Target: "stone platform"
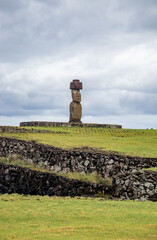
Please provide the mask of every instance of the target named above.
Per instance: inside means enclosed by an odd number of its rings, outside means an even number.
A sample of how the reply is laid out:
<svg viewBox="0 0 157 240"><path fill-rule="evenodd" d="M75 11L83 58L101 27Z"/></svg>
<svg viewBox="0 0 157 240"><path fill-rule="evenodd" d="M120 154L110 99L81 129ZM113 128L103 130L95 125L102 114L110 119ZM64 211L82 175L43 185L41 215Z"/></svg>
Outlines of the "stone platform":
<svg viewBox="0 0 157 240"><path fill-rule="evenodd" d="M100 128L98 127L103 128L122 128L122 126L121 125L107 124L103 124L87 123L75 123L59 122L55 122L39 121L31 121L27 122L21 122L20 125L22 127L93 127Z"/></svg>

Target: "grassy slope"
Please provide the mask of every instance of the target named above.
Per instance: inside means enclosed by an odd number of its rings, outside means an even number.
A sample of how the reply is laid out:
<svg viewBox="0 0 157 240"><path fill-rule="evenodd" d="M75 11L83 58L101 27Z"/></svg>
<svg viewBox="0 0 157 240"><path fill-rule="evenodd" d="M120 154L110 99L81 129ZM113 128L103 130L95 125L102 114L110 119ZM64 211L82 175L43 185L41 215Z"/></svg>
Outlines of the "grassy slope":
<svg viewBox="0 0 157 240"><path fill-rule="evenodd" d="M152 240L157 238L157 203L150 202L116 201L101 201L101 199L65 198L30 196L22 196L16 195L0 195L0 240L7 240L13 239L20 240L44 239L45 240L53 239L70 240L85 240L90 239L97 240L105 239L128 240L147 239ZM66 128L51 128L49 128L57 133L49 133L7 134L1 133L2 136L11 136L26 140L35 140L39 142L45 143L59 147L67 148L87 146L100 149L117 151L133 155L152 157L157 157L157 130L113 130ZM69 132L69 134L62 133Z"/></svg>
<svg viewBox="0 0 157 240"><path fill-rule="evenodd" d="M0 195L0 240L8 240L12 239L21 240L25 239L30 240L35 239L54 240L52 239L67 240L84 240L88 239L92 240L105 240L103 239L111 240L115 239L120 240L133 240L141 239L145 240L147 239L152 240L157 238L157 204L152 202L114 201L101 201L101 199L63 198L32 196L22 196L16 195Z"/></svg>
<svg viewBox="0 0 157 240"><path fill-rule="evenodd" d="M54 131L51 133L16 133L18 134L1 133L0 135L3 136L15 137L20 139L29 140L35 140L38 142L55 146L67 149L75 147L82 147L86 146L103 150L117 151L121 153L135 156L150 157L157 157L157 130L144 130L122 129L113 129L91 128L81 128L75 127L71 128L63 127L55 127L51 128L47 127L48 128L37 128L40 129L44 129Z"/></svg>

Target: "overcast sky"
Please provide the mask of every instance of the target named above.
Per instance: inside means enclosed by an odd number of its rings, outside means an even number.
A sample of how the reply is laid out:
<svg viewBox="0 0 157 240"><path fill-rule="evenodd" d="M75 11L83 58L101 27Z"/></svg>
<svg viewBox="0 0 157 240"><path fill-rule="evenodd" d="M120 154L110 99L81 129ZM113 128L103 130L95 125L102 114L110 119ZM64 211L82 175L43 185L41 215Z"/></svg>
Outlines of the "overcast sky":
<svg viewBox="0 0 157 240"><path fill-rule="evenodd" d="M0 0L0 125L18 125L22 121L38 120L43 121L69 121L69 105L71 101L70 82L74 79L80 79L83 83L82 98L83 122L100 123L122 124L124 128L157 128L157 0Z"/></svg>

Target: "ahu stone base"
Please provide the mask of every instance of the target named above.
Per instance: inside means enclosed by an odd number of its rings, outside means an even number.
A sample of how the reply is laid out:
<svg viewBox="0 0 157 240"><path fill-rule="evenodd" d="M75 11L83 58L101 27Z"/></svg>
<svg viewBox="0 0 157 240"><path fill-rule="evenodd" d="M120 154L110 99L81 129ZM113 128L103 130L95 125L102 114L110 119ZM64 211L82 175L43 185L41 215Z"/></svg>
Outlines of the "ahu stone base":
<svg viewBox="0 0 157 240"><path fill-rule="evenodd" d="M121 125L109 124L100 124L90 123L72 122L66 123L68 122L55 122L39 121L31 121L29 122L21 122L20 125L22 127L93 127L100 128L98 127L105 128L122 128L122 126Z"/></svg>

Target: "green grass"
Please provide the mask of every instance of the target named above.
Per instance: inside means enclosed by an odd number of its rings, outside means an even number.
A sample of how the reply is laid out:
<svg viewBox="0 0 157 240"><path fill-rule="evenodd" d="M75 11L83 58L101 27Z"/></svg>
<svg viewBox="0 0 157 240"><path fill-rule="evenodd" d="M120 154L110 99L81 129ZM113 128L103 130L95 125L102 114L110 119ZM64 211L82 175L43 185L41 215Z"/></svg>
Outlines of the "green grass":
<svg viewBox="0 0 157 240"><path fill-rule="evenodd" d="M9 240L13 239L18 240L94 240L157 240L157 203L148 201L144 202L128 201L105 201L99 198L67 198L42 196L24 196L15 194L11 195L0 195L0 240ZM58 128L42 128L45 130L51 130L51 133L17 133L19 134L0 133L0 136L12 137L27 140L35 140L38 142L55 146L67 149L75 147L85 147L108 151L117 151L126 154L148 157L157 157L157 130L141 130L86 128L79 128L75 127L71 128L62 127ZM15 164L41 171L42 170L21 159L4 159L2 161L8 164Z"/></svg>
<svg viewBox="0 0 157 240"><path fill-rule="evenodd" d="M90 173L82 174L78 172L72 172L64 173L60 172L56 173L56 172L44 169L38 166L36 166L25 160L23 160L21 156L15 155L13 156L15 157L4 158L0 158L0 162L7 164L16 165L23 167L25 167L29 168L33 170L44 172L54 173L58 175L66 177L71 179L75 179L84 181L88 181L93 183L97 183L109 185L112 185L112 179L107 177L105 179L103 178L97 173L96 172L91 174Z"/></svg>
<svg viewBox="0 0 157 240"><path fill-rule="evenodd" d="M150 202L116 201L103 201L103 199L68 198L40 196L24 196L15 194L11 195L0 195L0 240L8 240L12 239L21 240L81 240L127 240L153 240L157 239L157 203Z"/></svg>
<svg viewBox="0 0 157 240"><path fill-rule="evenodd" d="M154 167L145 169L143 170L151 170L157 172L157 167ZM141 171L143 171L142 169Z"/></svg>
<svg viewBox="0 0 157 240"><path fill-rule="evenodd" d="M50 133L0 133L0 136L4 136L27 140L34 140L40 143L52 145L56 147L60 147L65 149L87 147L94 148L98 150L109 151L116 151L120 153L134 156L149 157L157 157L157 130L153 130L129 129L113 129L97 128L67 127L38 127L35 129L41 129L53 131Z"/></svg>

